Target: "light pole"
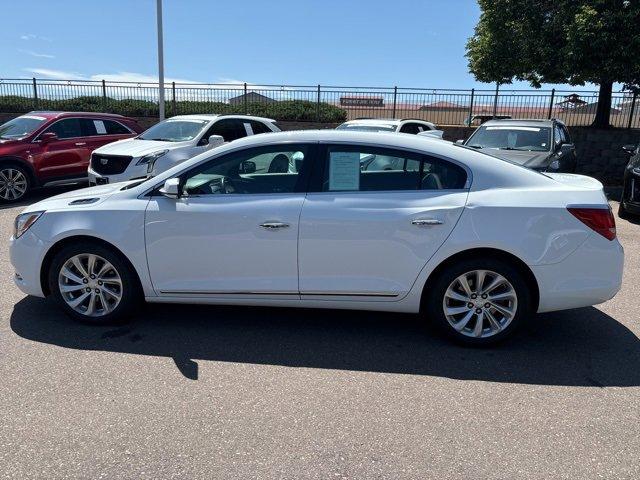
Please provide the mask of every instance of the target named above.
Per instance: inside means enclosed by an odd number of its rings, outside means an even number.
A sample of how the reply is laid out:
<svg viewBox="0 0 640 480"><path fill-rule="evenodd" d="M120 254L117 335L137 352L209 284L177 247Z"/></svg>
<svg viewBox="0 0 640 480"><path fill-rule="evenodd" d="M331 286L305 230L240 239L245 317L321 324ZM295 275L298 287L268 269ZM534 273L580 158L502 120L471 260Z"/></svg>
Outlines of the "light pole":
<svg viewBox="0 0 640 480"><path fill-rule="evenodd" d="M163 50L163 27L162 22L162 0L157 0L157 25L158 47L158 67L159 89L159 119L162 121L165 117L165 106L164 83L164 73Z"/></svg>

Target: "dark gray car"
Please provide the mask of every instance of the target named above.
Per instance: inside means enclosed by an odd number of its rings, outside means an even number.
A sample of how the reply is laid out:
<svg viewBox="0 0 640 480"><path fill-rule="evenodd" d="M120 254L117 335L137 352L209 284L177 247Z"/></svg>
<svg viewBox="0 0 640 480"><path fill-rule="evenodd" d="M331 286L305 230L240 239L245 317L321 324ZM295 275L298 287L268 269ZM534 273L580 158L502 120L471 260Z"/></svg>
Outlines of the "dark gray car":
<svg viewBox="0 0 640 480"><path fill-rule="evenodd" d="M456 142L466 146L478 149L497 157L540 171L560 172L571 173L575 171L577 162L575 149L565 125L560 120L516 120L491 120L478 127L474 133L465 141Z"/></svg>

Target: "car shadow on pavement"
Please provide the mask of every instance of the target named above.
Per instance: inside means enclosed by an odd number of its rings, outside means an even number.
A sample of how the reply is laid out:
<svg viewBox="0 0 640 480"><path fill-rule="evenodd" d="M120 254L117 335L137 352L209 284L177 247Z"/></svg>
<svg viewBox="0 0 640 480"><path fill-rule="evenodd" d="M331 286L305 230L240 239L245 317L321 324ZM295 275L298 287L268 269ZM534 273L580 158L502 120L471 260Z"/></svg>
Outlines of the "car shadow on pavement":
<svg viewBox="0 0 640 480"><path fill-rule="evenodd" d="M133 323L120 327L98 327L75 323L56 308L51 300L27 297L15 304L11 319L11 327L16 334L26 339L78 350L90 350L170 357L185 377L197 380L199 360L249 363L301 367L435 376L455 379L528 384L603 387L640 385L640 340L628 329L613 318L593 307L537 316L520 334L506 343L490 349L475 349L456 346L426 328L419 316L356 311L172 305L149 305L140 311Z"/></svg>
<svg viewBox="0 0 640 480"><path fill-rule="evenodd" d="M23 207L23 208L47 198L74 190L88 187L88 181L61 185L59 186L38 188L27 194L25 198L18 202L12 203L0 203L0 210Z"/></svg>

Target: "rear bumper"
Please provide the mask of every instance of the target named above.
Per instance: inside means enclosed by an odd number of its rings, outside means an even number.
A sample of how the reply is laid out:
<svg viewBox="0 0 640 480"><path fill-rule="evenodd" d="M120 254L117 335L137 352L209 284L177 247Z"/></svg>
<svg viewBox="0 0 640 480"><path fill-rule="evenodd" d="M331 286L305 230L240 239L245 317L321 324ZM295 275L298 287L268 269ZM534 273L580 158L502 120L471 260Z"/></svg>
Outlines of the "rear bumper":
<svg viewBox="0 0 640 480"><path fill-rule="evenodd" d="M624 250L617 240L610 241L594 232L578 249L560 263L530 267L538 282L540 297L538 312L545 312L583 307L602 303L612 298L621 288L624 260Z"/></svg>

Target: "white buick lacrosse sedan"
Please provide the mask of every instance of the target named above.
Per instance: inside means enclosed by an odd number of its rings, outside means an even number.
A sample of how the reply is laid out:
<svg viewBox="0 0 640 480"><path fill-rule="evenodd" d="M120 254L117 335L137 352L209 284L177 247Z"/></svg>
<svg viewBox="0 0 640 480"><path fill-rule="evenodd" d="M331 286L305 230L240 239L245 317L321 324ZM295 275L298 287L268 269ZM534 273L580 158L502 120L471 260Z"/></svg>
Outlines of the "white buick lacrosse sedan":
<svg viewBox="0 0 640 480"><path fill-rule="evenodd" d="M74 191L33 204L17 217L10 248L17 286L28 295L51 296L74 318L97 324L127 320L140 299L150 302L227 304L355 309L419 313L453 338L469 344L485 344L506 338L532 314L597 304L612 298L620 288L624 253L616 238L615 223L600 183L588 177L565 174L542 174L476 151L426 137L393 134L326 130L259 135L242 139L193 158L153 178Z"/></svg>

